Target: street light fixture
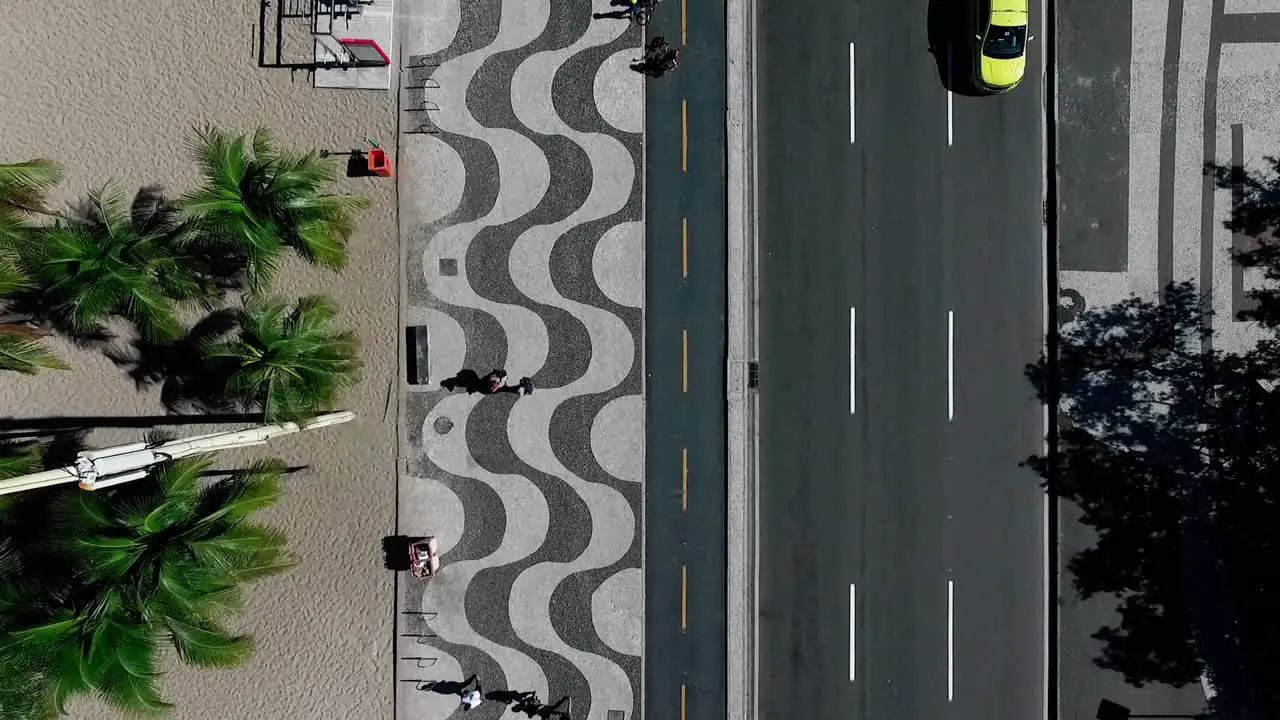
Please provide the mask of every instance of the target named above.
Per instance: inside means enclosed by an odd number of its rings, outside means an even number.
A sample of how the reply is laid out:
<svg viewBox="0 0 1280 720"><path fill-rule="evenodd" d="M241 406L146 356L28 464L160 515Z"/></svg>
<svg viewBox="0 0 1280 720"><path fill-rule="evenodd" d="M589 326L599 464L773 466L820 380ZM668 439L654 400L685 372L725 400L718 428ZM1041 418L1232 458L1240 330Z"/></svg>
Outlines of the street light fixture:
<svg viewBox="0 0 1280 720"><path fill-rule="evenodd" d="M184 457L230 449L262 445L276 437L348 422L355 417L354 413L344 411L321 415L301 423L288 422L177 439L153 446L146 443L136 443L80 452L74 464L56 469L0 480L0 495L9 494L77 481L82 490L93 491L144 478L154 465Z"/></svg>

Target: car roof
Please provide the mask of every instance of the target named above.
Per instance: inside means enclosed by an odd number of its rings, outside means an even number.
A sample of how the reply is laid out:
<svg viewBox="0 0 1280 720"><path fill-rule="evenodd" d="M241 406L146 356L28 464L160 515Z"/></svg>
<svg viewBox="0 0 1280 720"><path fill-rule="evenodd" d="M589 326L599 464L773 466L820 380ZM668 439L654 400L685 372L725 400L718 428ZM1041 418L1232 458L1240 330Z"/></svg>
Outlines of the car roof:
<svg viewBox="0 0 1280 720"><path fill-rule="evenodd" d="M991 10L993 15L997 13L1010 12L1026 14L1028 11L1028 0L991 0Z"/></svg>

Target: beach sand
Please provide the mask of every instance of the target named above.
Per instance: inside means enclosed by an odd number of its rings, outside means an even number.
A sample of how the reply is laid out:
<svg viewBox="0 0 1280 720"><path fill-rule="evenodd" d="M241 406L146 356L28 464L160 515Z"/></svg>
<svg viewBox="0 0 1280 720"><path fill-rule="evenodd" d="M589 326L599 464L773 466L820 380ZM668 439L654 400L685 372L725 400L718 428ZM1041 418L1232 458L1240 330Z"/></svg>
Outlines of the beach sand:
<svg viewBox="0 0 1280 720"><path fill-rule="evenodd" d="M352 246L350 267L341 277L289 264L274 287L285 298L324 291L343 306L342 324L359 333L366 365L363 384L346 395L341 406L360 415L353 423L274 441L271 446L223 454L220 463L272 455L311 469L288 477L286 499L261 518L287 532L302 563L294 572L250 587L250 605L238 626L258 638L258 653L246 667L220 671L173 670L164 680L165 697L176 704L172 718L359 720L391 717L394 575L382 567L381 538L393 531L395 506L398 258L395 186L392 180L342 178L338 187L372 199ZM386 92L314 90L305 74L257 67L258 0L10 0L0 28L0 157L7 163L43 156L64 165L68 177L52 200L61 205L112 179L130 197L140 186L159 183L175 196L194 185L197 175L184 146L191 126L207 123L238 133L263 125L275 131L282 145L305 149L350 149L370 135L395 155L395 96ZM0 374L0 417L163 415L156 389L138 392L130 379L99 352L58 344L74 371L41 373L37 378ZM91 446L140 438L143 430L95 430ZM113 718L117 714L88 702L76 702L71 716L78 719ZM213 427L165 428L190 435Z"/></svg>

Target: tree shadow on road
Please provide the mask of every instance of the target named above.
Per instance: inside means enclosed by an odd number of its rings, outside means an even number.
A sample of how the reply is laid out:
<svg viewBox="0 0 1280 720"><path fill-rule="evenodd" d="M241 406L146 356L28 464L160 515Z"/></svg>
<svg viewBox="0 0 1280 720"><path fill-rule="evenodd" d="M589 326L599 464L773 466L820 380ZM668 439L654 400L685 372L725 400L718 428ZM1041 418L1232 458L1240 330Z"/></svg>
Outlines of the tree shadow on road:
<svg viewBox="0 0 1280 720"><path fill-rule="evenodd" d="M1219 692L1214 701L1220 711L1263 706L1271 717L1280 716L1280 631L1271 619L1280 595L1280 579L1261 558L1275 557L1280 548L1280 495L1273 490L1280 475L1280 393L1273 395L1258 381L1280 376L1280 341L1269 339L1246 353L1235 354L1212 348L1211 313L1193 284L1171 284L1159 299L1135 298L1082 312L1057 338L1056 364L1042 360L1027 367L1027 376L1041 399L1057 398L1060 421L1052 455L1031 457L1026 463L1056 495L1078 506L1082 521L1097 532L1097 542L1066 561L1072 584L1082 599L1105 593L1118 598L1119 623L1092 634L1104 646L1095 664L1122 674L1130 684L1192 685L1207 675Z"/></svg>
<svg viewBox="0 0 1280 720"><path fill-rule="evenodd" d="M1253 306L1238 313L1238 319L1258 322L1268 328L1280 328L1280 293L1274 292L1274 286L1280 286L1280 158L1269 156L1264 159L1266 167L1260 170L1251 170L1235 165L1206 164L1205 173L1213 178L1216 187L1230 191L1232 196L1231 214L1222 225L1234 234L1244 236L1245 242L1233 243L1231 254L1235 262L1246 268L1261 269L1267 282L1273 286L1268 289L1246 291Z"/></svg>

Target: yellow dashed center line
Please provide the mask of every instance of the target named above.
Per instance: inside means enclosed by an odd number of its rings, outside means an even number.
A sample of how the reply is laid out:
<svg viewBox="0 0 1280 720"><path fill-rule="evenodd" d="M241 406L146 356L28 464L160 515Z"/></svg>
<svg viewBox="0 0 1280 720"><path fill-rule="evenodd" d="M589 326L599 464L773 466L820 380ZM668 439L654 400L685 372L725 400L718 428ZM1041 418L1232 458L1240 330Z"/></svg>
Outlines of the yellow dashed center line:
<svg viewBox="0 0 1280 720"><path fill-rule="evenodd" d="M687 0L681 0L681 44L682 46L687 44L687 33L686 10Z"/></svg>
<svg viewBox="0 0 1280 720"><path fill-rule="evenodd" d="M687 628L687 566L682 565L681 578L681 631L684 632Z"/></svg>
<svg viewBox="0 0 1280 720"><path fill-rule="evenodd" d="M682 218L682 278L687 278L688 274L688 229L687 218Z"/></svg>
<svg viewBox="0 0 1280 720"><path fill-rule="evenodd" d="M682 117L681 119L682 127L681 131L682 149L682 172L687 172L687 158L688 144L687 121L687 101L682 99L681 110Z"/></svg>
<svg viewBox="0 0 1280 720"><path fill-rule="evenodd" d="M680 699L680 720L686 720L686 698L687 692L686 685L682 683Z"/></svg>
<svg viewBox="0 0 1280 720"><path fill-rule="evenodd" d="M682 448L682 511L687 511L688 503L688 452L687 448Z"/></svg>
<svg viewBox="0 0 1280 720"><path fill-rule="evenodd" d="M682 330L682 392L688 393L688 336L687 330Z"/></svg>

